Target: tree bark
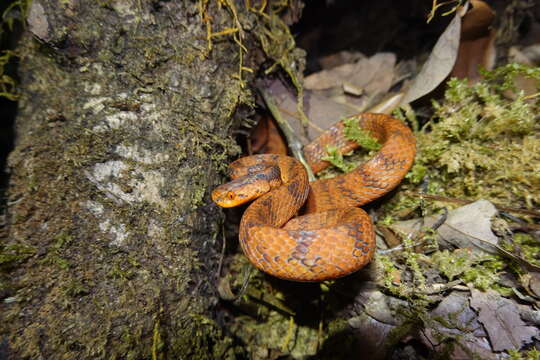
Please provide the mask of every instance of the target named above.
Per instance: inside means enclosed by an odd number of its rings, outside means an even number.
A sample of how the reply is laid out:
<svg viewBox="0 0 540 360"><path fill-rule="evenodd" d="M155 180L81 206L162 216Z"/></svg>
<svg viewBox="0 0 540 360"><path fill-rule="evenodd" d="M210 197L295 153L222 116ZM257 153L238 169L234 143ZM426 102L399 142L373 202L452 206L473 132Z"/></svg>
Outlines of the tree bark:
<svg viewBox="0 0 540 360"><path fill-rule="evenodd" d="M249 108L252 98L246 85L253 75L240 66L256 71L265 58L253 50L259 46L250 32L238 28L239 22L255 26L260 15L230 1L69 1L33 0L27 19L28 27L17 50L20 56L21 93L16 126L16 147L9 159L10 179L8 193L8 239L1 244L0 311L1 315L0 352L14 359L94 359L229 358L239 351L211 317L211 308L217 303L215 285L221 244L217 236L222 213L209 201L208 190L221 183L228 159L240 152L229 131L240 123L238 113ZM209 33L237 28L210 38Z"/></svg>

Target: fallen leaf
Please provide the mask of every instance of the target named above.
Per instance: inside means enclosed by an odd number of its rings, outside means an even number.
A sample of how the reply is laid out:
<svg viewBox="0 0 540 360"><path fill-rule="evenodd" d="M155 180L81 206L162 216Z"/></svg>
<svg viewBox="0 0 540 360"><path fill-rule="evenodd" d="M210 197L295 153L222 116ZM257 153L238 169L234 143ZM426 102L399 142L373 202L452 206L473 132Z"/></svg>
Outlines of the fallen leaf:
<svg viewBox="0 0 540 360"><path fill-rule="evenodd" d="M322 69L330 69L335 67L341 65L348 63L354 63L360 60L367 58L366 55L362 54L361 52L344 50L339 52L322 57L317 60Z"/></svg>
<svg viewBox="0 0 540 360"><path fill-rule="evenodd" d="M349 326L353 328L354 332L357 333L356 338L356 342L359 343L358 346L362 351L363 357L374 360L384 359L387 351L386 342L390 333L395 327L395 326L383 323L376 320L365 313L360 313L360 314L349 319L348 322Z"/></svg>
<svg viewBox="0 0 540 360"><path fill-rule="evenodd" d="M373 359L384 359L389 345L388 341L388 336L392 330L403 323L398 314L399 310L407 306L407 302L384 294L374 287L368 287L359 292L355 299L355 304L362 304L363 311L359 311L357 315L348 319L348 323L358 334L357 338L360 345L366 358Z"/></svg>
<svg viewBox="0 0 540 360"><path fill-rule="evenodd" d="M426 346L435 351L439 350L438 347L441 337L446 339L450 338L454 338L456 342L459 342L459 346L455 346L452 353L449 357L451 359L471 359L471 353L482 359L499 359L498 354L494 353L488 340L487 335L482 325L478 320L477 313L469 306L469 296L464 293L454 291L443 299L435 309L430 314L430 318L435 320L430 323L428 327L421 332L420 338Z"/></svg>
<svg viewBox="0 0 540 360"><path fill-rule="evenodd" d="M523 95L528 96L535 94L538 90L539 84L537 80L531 77L527 77L522 75L515 75L513 81L516 88L517 92L510 90L505 90L504 95L511 99L516 99L519 93L523 91ZM508 52L509 60L511 62L530 66L534 66L533 62L522 52L516 47L511 47ZM534 97L527 101L533 102L535 101Z"/></svg>
<svg viewBox="0 0 540 360"><path fill-rule="evenodd" d="M398 313L398 309L406 306L408 302L394 297L388 296L376 289L372 289L368 291L364 291L358 295L356 300L364 305L364 311L370 316L380 322L391 325L396 326L400 325L402 322L396 314Z"/></svg>
<svg viewBox="0 0 540 360"><path fill-rule="evenodd" d="M342 87L346 84L357 89L366 89L367 92L386 92L392 83L394 66L396 61L395 55L390 53L378 53L369 58L361 59L354 63L347 63L327 70L323 70L305 77L304 82L305 89L312 90L321 90L336 87Z"/></svg>
<svg viewBox="0 0 540 360"><path fill-rule="evenodd" d="M354 63L348 63L307 76L305 80L305 89L312 90L314 94L325 97L330 98L334 101L348 106L355 109L358 112L363 112L372 104L378 101L382 96L386 95L393 84L396 76L396 58L394 54L390 53L379 53L367 58L367 57L360 59Z"/></svg>
<svg viewBox="0 0 540 360"><path fill-rule="evenodd" d="M483 337L487 335L479 321L475 312L469 305L469 298L468 294L461 292L453 291L452 293L445 297L431 313L432 317L442 317L445 321L443 326L442 324L437 328L446 330L446 332L458 335L464 333L470 334L474 336Z"/></svg>
<svg viewBox="0 0 540 360"><path fill-rule="evenodd" d="M309 121L307 129L304 129L300 117L297 113L297 100L296 95L279 80L275 80L263 87L272 97L285 121L289 123L302 144L304 145L309 143L319 135L327 128L342 118L356 114L357 110L348 106L338 103L327 97L317 95L310 91L304 91L304 111Z"/></svg>
<svg viewBox="0 0 540 360"><path fill-rule="evenodd" d="M537 297L540 297L540 273L538 272L530 272L529 288L533 294L534 293Z"/></svg>
<svg viewBox="0 0 540 360"><path fill-rule="evenodd" d="M462 21L461 38L459 46L457 59L450 76L461 78L467 78L472 82L478 81L481 77L479 72L479 68L492 69L494 65L496 52L495 45L495 38L496 32L490 27L495 17L495 13L488 4L483 1L477 0L471 0L472 9L463 16Z"/></svg>
<svg viewBox="0 0 540 360"><path fill-rule="evenodd" d="M470 304L479 314L478 319L483 325L488 335L494 351L503 351L511 349L519 350L523 344L531 342L533 337L539 337L538 327L528 326L521 320L517 306L514 302L501 296L500 294L493 290L489 290L484 293L471 287L471 297Z"/></svg>
<svg viewBox="0 0 540 360"><path fill-rule="evenodd" d="M528 62L536 66L540 64L540 44L535 44L528 46L523 49L522 50L523 55L527 58Z"/></svg>
<svg viewBox="0 0 540 360"><path fill-rule="evenodd" d="M439 38L427 60L409 88L406 92L401 102L402 105L407 104L429 93L436 88L439 84L445 80L452 70L456 61L458 51L461 27L461 20L460 11L457 11L453 19Z"/></svg>
<svg viewBox="0 0 540 360"><path fill-rule="evenodd" d="M478 201L461 207L449 212L446 221L437 229L438 241L444 247L470 248L473 253L479 254L484 252L497 253L496 249L486 246L486 242L495 245L498 243L498 239L493 233L491 229L491 218L497 214L496 208L488 200L478 200ZM431 216L421 219L415 219L396 223L390 226L393 229L407 234L418 231L423 227L429 227L439 220L441 216Z"/></svg>

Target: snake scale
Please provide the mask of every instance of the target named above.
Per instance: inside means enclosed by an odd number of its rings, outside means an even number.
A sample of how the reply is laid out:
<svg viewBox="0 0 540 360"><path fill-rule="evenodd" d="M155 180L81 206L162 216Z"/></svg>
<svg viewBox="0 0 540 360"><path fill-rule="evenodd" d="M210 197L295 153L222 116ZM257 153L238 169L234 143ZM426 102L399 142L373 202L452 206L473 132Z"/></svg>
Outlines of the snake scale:
<svg viewBox="0 0 540 360"><path fill-rule="evenodd" d="M375 236L373 224L366 212L358 207L382 196L397 186L412 166L416 151L415 140L412 131L399 120L384 114L363 113L355 115L361 128L377 139L382 146L375 156L352 171L337 177L309 182L305 169L296 159L283 155L267 154L244 157L233 162L230 166L231 182L219 186L212 193L213 201L223 207L232 207L256 199L245 211L240 223L239 238L242 249L252 264L264 272L283 279L295 281L320 281L334 279L353 273L367 264L373 256L375 249ZM304 147L304 155L315 174L330 165L323 159L328 145L337 146L343 154L359 146L344 137L344 123L340 120L311 143ZM299 212L303 215L295 217Z"/></svg>

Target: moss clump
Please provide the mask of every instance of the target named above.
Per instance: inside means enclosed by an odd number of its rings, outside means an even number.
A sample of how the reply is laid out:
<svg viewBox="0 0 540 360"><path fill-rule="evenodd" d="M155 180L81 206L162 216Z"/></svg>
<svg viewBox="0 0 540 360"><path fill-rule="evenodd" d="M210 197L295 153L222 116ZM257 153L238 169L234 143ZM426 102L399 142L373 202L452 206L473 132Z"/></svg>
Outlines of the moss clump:
<svg viewBox="0 0 540 360"><path fill-rule="evenodd" d="M501 258L494 256L490 256L476 257L472 255L469 249L458 249L451 252L447 250L435 252L431 257L433 262L439 271L451 281L457 278L462 280L466 283L471 283L474 287L484 291L488 289L496 290L504 296L509 296L511 293L511 289L498 285L500 272L506 268L506 264Z"/></svg>
<svg viewBox="0 0 540 360"><path fill-rule="evenodd" d="M512 238L512 242L506 242L501 245L506 250L513 253L517 253L521 255L525 260L536 266L540 266L540 246L531 235L522 233L515 233Z"/></svg>
<svg viewBox="0 0 540 360"><path fill-rule="evenodd" d="M381 147L376 138L372 137L368 132L362 129L359 125L358 119L355 117L351 117L343 119L344 129L344 134L345 138L355 142L364 149L371 151L378 151ZM353 152L342 154L336 146L329 145L326 149L328 155L321 159L329 162L338 169L343 172L349 172L356 168L359 162L360 156L351 157L349 160L345 158L353 154ZM321 177L326 177L324 172Z"/></svg>
<svg viewBox="0 0 540 360"><path fill-rule="evenodd" d="M345 161L344 157L349 155L352 153L342 154L336 146L328 145L326 149L328 155L323 157L322 156L322 160L330 162L333 166L337 168L343 172L348 172L352 170L356 167L356 164L352 163L348 161Z"/></svg>
<svg viewBox="0 0 540 360"><path fill-rule="evenodd" d="M417 133L418 155L409 180L419 183L426 175L430 182L433 192L453 197L474 199L483 198L531 208L540 206L540 192L534 190L540 188L540 139L538 135L540 124L537 120L538 108L537 102L530 102L535 98L519 92L514 100L505 97L505 91L512 89L512 79L518 75L531 77L540 83L540 70L515 64L511 64L486 73L484 80L474 85L469 85L466 80L450 79L443 102L433 102L435 113L432 119Z"/></svg>
<svg viewBox="0 0 540 360"><path fill-rule="evenodd" d="M36 251L34 247L21 244L8 244L10 245L0 246L0 269L5 269L10 267L19 262L23 261L28 258L34 255Z"/></svg>
<svg viewBox="0 0 540 360"><path fill-rule="evenodd" d="M536 349L531 349L527 351L521 352L520 351L515 349L510 349L512 350L508 350L509 358L511 360L536 360L540 358L540 351Z"/></svg>
<svg viewBox="0 0 540 360"><path fill-rule="evenodd" d="M485 257L483 261L475 266L468 269L463 273L462 278L464 282L473 284L475 288L479 289L483 291L490 289L496 290L504 296L509 296L512 294L512 290L497 284L501 271L506 267L506 263L500 258L496 256L488 256L490 257Z"/></svg>
<svg viewBox="0 0 540 360"><path fill-rule="evenodd" d="M351 117L343 120L344 126L344 136L349 140L355 141L359 145L364 148L368 150L379 150L382 146L378 143L377 139L370 135L368 131L363 130L359 125L358 117Z"/></svg>
<svg viewBox="0 0 540 360"><path fill-rule="evenodd" d="M398 258L391 258L385 255L377 255L376 260L382 271L381 285L390 293L396 296L406 299L414 304L414 312L419 313L423 313L427 312L427 305L434 300L426 296L430 283L425 274L427 273L426 266L429 262L426 256L415 252L413 239L406 237L403 240L403 252L399 253ZM403 265L396 265L399 263Z"/></svg>
<svg viewBox="0 0 540 360"><path fill-rule="evenodd" d="M13 77L14 71L13 66L18 55L16 52L9 50L0 51L0 97L4 97L10 100L15 101L19 99L20 95L17 88L17 82ZM14 31L16 23L21 23L24 27L28 12L30 6L31 0L16 0L9 3L1 15L0 22L0 40L6 40L4 34L8 34Z"/></svg>
<svg viewBox="0 0 540 360"><path fill-rule="evenodd" d="M14 52L7 50L2 52L0 56L0 96L14 101L18 99L19 95L16 88L17 85L14 79L5 72L5 70L8 64L13 61L12 59L16 56Z"/></svg>
<svg viewBox="0 0 540 360"><path fill-rule="evenodd" d="M432 260L435 264L440 272L444 275L451 281L464 272L468 270L472 266L473 262L469 249L458 249L452 252L446 250L437 252L432 255Z"/></svg>

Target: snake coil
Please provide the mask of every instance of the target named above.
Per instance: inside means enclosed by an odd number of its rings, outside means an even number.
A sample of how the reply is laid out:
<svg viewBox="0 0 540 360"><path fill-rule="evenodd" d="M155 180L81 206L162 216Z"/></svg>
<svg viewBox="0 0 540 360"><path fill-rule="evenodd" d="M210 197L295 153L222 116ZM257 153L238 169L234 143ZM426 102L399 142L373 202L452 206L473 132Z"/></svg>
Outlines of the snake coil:
<svg viewBox="0 0 540 360"><path fill-rule="evenodd" d="M232 181L216 188L211 195L214 202L223 207L232 207L256 199L246 210L240 223L239 238L242 249L252 264L264 272L280 278L295 281L320 281L338 278L352 273L363 267L372 259L375 249L375 236L372 222L366 212L358 207L382 196L397 186L412 166L416 151L415 140L411 130L399 120L387 115L364 113L355 116L363 130L367 131L381 143L382 147L375 156L349 173L330 179L319 180L309 183L305 169L296 159L287 156L270 154L250 156L238 159L230 165ZM328 145L336 146L343 154L359 146L344 137L344 123L340 120L311 143L304 147L304 154L313 171L317 173L329 165L323 158ZM302 210L303 215L295 217Z"/></svg>

